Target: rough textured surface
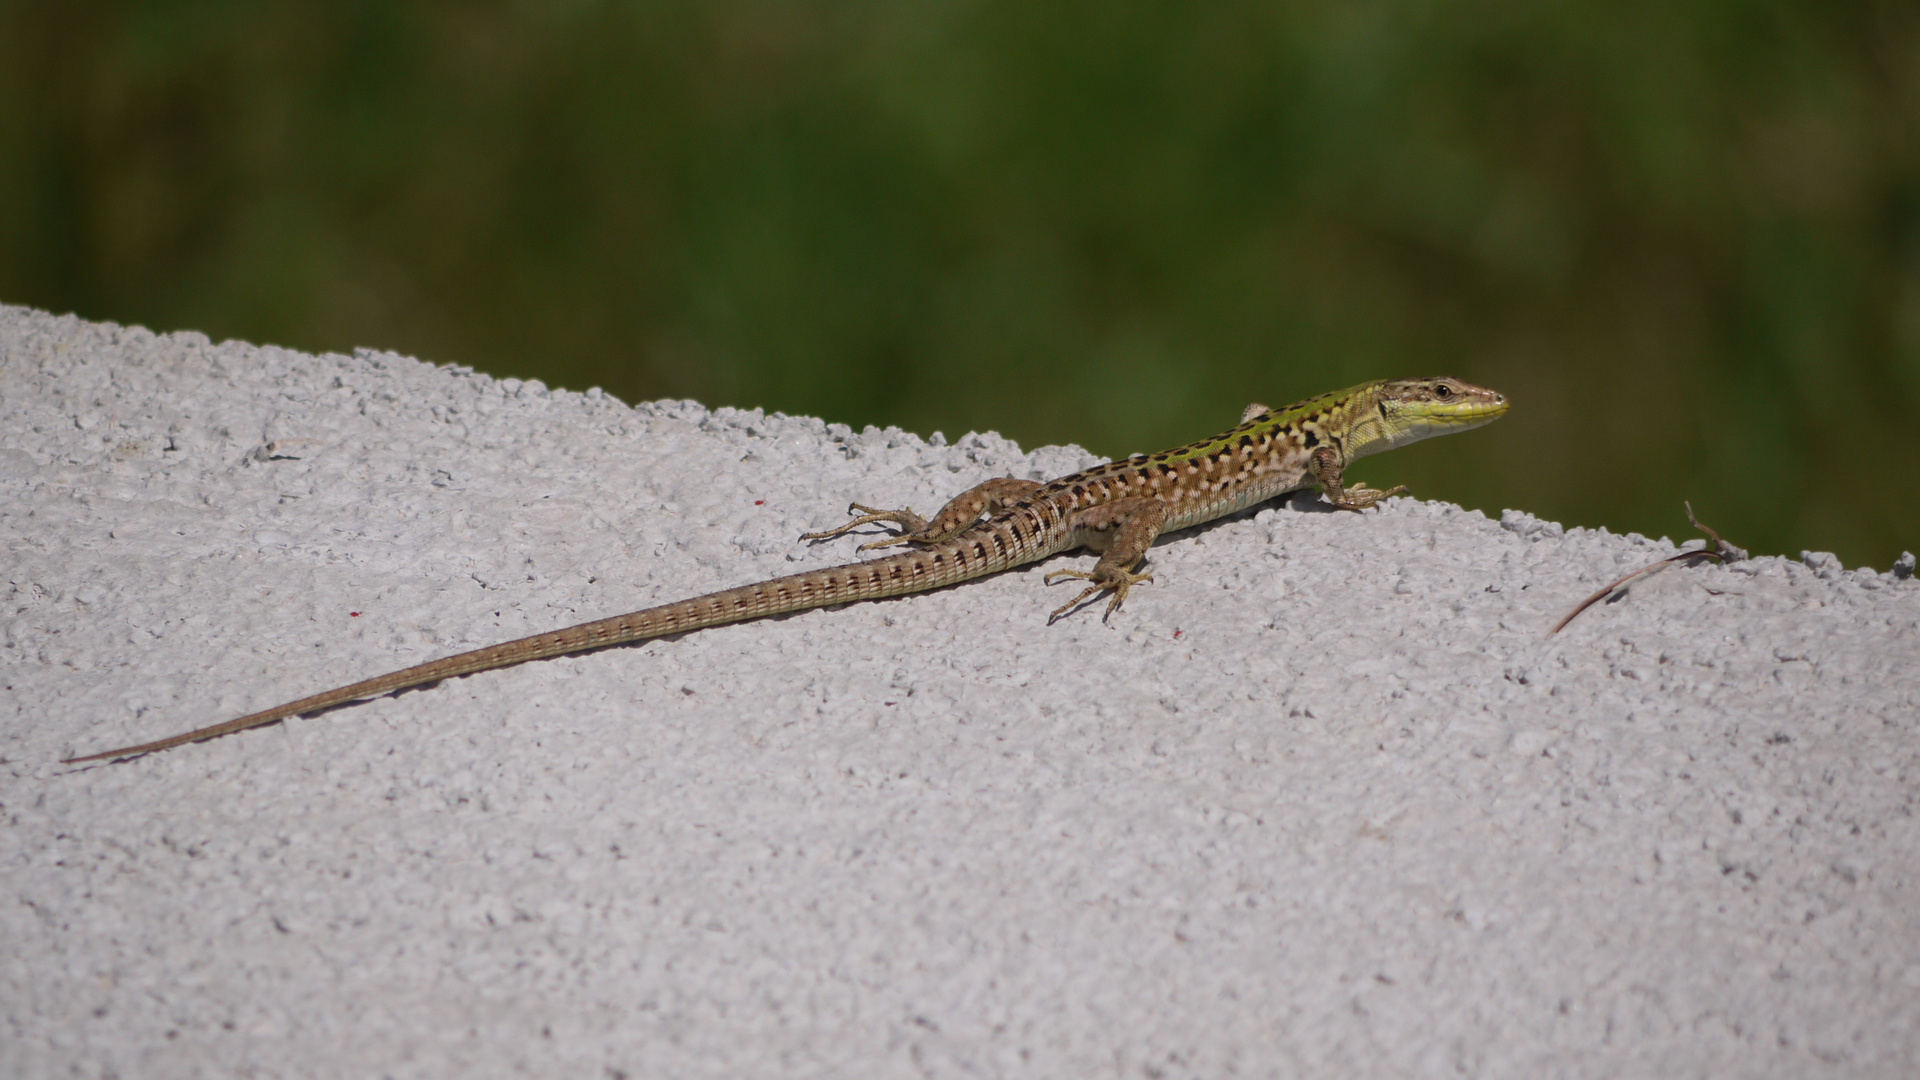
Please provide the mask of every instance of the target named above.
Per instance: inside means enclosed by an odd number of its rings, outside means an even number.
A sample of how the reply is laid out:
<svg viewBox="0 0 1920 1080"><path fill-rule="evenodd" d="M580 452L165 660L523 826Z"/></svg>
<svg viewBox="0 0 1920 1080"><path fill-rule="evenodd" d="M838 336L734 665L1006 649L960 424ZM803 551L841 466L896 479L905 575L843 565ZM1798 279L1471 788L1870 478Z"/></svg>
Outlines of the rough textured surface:
<svg viewBox="0 0 1920 1080"><path fill-rule="evenodd" d="M638 407L376 353L319 357L0 308L0 502L9 593L2 618L0 1072L10 1076L384 1075L765 1076L1895 1076L1920 1068L1920 584L1815 558L1663 571L1546 639L1554 619L1606 580L1674 551L1671 545L1402 499L1366 516L1319 512L1309 498L1162 541L1149 585L1107 626L1092 611L1050 626L1037 567L934 594L804 614L487 674L120 764L69 769L55 759L186 728L436 655L850 556L853 540L807 547L794 537L839 522L848 499L922 509L991 474L1048 478L1090 460L1073 448L1023 453L995 435L943 440L669 402ZM1378 486L1393 482L1392 454L1357 471Z"/></svg>

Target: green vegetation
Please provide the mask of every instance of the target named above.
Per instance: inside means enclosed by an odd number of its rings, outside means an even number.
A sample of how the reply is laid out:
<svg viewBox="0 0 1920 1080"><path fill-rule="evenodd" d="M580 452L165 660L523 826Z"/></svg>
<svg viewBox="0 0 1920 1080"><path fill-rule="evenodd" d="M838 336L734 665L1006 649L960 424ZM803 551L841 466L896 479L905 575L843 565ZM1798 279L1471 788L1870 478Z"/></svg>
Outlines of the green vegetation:
<svg viewBox="0 0 1920 1080"><path fill-rule="evenodd" d="M1828 550L1884 569L1920 529L1920 8L1909 2L1370 2L1169 4L960 2L452 3L48 0L0 7L0 300L322 351L372 345L635 400L670 395L932 432L994 428L1029 445L1073 440L1105 454L1160 448L1229 426L1249 399L1279 404L1375 376L1450 373L1509 392L1516 408L1499 426L1360 469L1362 478L1488 509L1514 506L1567 522L1685 537L1683 498L1732 541L1762 551Z"/></svg>

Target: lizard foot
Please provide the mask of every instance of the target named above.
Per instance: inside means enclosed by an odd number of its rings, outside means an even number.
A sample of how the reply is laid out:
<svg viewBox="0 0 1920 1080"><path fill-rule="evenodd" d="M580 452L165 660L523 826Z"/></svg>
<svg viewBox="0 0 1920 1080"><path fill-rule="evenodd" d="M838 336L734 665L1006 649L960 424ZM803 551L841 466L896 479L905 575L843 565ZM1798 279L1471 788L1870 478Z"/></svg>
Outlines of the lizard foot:
<svg viewBox="0 0 1920 1080"><path fill-rule="evenodd" d="M857 550L862 551L911 542L927 529L926 521L910 510L880 510L863 504L851 503L848 512L861 514L852 520L832 530L803 534L800 539L806 541L817 541L836 538L856 528L877 522L888 522L900 525L903 531L897 535L861 545Z"/></svg>
<svg viewBox="0 0 1920 1080"><path fill-rule="evenodd" d="M1353 487L1345 489L1339 496L1330 498L1330 503L1338 509L1349 510L1357 512L1363 511L1394 495L1407 493L1408 489L1404 484L1384 491L1369 488L1363 483L1357 483Z"/></svg>
<svg viewBox="0 0 1920 1080"><path fill-rule="evenodd" d="M1096 567L1095 571L1059 570L1046 575L1042 583L1050 585L1057 579L1081 579L1094 583L1068 603L1051 613L1048 620L1050 624L1098 593L1111 590L1114 594L1102 617L1103 622L1122 605L1132 585L1153 582L1152 574L1136 574L1122 569Z"/></svg>

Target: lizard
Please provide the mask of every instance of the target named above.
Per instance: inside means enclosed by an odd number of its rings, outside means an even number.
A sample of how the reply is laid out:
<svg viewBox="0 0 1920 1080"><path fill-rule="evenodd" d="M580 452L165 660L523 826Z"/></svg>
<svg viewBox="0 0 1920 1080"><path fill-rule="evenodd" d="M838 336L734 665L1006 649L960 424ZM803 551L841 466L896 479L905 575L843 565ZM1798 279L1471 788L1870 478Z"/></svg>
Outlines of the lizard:
<svg viewBox="0 0 1920 1080"><path fill-rule="evenodd" d="M1111 594L1102 621L1121 608L1131 588L1154 579L1135 570L1158 536L1225 516L1291 492L1317 486L1336 509L1360 512L1407 490L1344 485L1344 470L1359 458L1433 436L1484 426L1508 411L1504 395L1448 377L1371 381L1276 410L1257 403L1247 406L1238 425L1211 438L1162 452L1118 459L1046 482L1005 477L987 480L951 499L930 521L908 510L882 510L854 502L845 525L800 537L818 543L877 522L897 526L899 531L856 550L912 545L907 551L761 581L443 657L166 738L63 760L68 764L138 756L458 677L539 660L771 616L932 590L979 578L1083 547L1101 554L1091 570L1059 569L1044 576L1044 585L1074 578L1089 583L1074 599L1051 613L1049 624L1102 593Z"/></svg>

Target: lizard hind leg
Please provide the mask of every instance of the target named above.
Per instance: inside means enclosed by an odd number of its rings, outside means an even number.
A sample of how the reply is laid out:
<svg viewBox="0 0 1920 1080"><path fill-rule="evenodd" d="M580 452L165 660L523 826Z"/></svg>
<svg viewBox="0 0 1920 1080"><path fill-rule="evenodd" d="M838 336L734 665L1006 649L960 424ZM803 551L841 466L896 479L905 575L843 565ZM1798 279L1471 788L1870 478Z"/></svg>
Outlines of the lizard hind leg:
<svg viewBox="0 0 1920 1080"><path fill-rule="evenodd" d="M909 542L927 529L927 522L911 510L883 510L853 502L849 507L849 514L859 514L844 524L831 530L801 534L802 541L817 541L836 538L856 528L877 522L888 522L900 525L903 531L895 536L861 545L859 551Z"/></svg>
<svg viewBox="0 0 1920 1080"><path fill-rule="evenodd" d="M1012 478L997 478L983 482L953 498L929 522L910 510L883 510L857 503L850 505L849 513L860 512L859 516L841 526L825 532L803 534L801 540L821 540L837 537L855 528L876 522L890 522L901 526L902 532L893 536L861 545L860 551L906 543L937 543L951 538L971 527L984 515L993 513L1042 486L1039 482Z"/></svg>

